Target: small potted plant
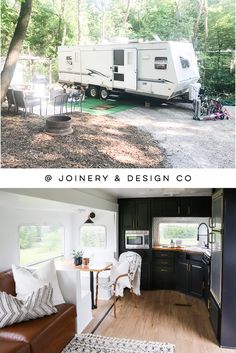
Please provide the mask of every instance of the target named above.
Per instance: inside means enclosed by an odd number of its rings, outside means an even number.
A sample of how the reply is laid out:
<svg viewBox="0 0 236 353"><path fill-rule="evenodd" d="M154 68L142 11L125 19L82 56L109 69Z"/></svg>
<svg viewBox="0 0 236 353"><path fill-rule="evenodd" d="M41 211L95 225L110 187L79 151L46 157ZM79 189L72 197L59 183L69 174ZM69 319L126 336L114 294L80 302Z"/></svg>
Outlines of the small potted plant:
<svg viewBox="0 0 236 353"><path fill-rule="evenodd" d="M82 264L83 252L82 250L73 250L72 255L73 255L74 263L75 266L78 266Z"/></svg>

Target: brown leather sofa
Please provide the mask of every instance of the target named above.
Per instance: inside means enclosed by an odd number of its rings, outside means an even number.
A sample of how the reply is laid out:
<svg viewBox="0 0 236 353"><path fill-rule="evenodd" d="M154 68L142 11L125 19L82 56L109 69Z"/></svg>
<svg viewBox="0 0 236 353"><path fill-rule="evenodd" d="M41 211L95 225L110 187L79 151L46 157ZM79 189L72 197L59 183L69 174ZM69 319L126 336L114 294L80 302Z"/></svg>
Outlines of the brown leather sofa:
<svg viewBox="0 0 236 353"><path fill-rule="evenodd" d="M66 303L57 306L58 313L41 318L20 323L0 329L0 353L59 353L75 335L76 331L76 309L74 305ZM9 294L15 296L15 284L12 273L9 269L9 271L0 272L0 291L4 291Z"/></svg>

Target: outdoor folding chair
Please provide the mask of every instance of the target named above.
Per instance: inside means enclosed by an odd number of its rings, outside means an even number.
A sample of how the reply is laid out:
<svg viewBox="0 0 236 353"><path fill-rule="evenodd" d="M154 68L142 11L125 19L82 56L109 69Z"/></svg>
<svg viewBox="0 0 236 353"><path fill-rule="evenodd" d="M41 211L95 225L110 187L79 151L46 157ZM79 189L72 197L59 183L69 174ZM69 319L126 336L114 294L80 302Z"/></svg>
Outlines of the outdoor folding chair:
<svg viewBox="0 0 236 353"><path fill-rule="evenodd" d="M15 107L16 110L16 105L13 92L13 89L8 89L7 92L6 97L7 95L8 107L8 112L9 112L12 105Z"/></svg>
<svg viewBox="0 0 236 353"><path fill-rule="evenodd" d="M69 99L69 100L71 104L71 114L74 109L75 111L76 106L78 105L80 106L80 110L82 113L82 103L85 99L85 95L84 93L81 93L77 94L73 94Z"/></svg>
<svg viewBox="0 0 236 353"><path fill-rule="evenodd" d="M14 90L13 92L16 105L18 111L19 108L23 108L24 109L25 117L27 114L28 107L33 114L33 108L36 106L40 106L40 116L41 114L41 98L33 97L25 97L23 91Z"/></svg>
<svg viewBox="0 0 236 353"><path fill-rule="evenodd" d="M60 94L62 95L55 96L54 99L54 114L55 116L56 107L59 107L60 111L60 114L63 114L64 106L66 109L66 113L67 111L68 95L66 94Z"/></svg>

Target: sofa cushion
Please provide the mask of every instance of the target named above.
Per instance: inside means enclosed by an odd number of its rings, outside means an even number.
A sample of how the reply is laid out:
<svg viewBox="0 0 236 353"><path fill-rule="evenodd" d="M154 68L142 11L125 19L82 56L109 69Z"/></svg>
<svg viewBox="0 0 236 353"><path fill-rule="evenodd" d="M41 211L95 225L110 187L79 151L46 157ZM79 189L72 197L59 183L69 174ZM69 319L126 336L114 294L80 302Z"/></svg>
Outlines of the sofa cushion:
<svg viewBox="0 0 236 353"><path fill-rule="evenodd" d="M28 343L30 344L32 353L49 353L60 352L70 340L71 340L75 333L75 321L76 313L75 306L70 304L63 304L56 306L58 311L56 314L38 319L20 323L0 329L0 340L12 340Z"/></svg>
<svg viewBox="0 0 236 353"><path fill-rule="evenodd" d="M26 321L50 315L57 312L57 308L53 305L52 298L53 290L50 284L47 286L45 286L32 293L27 299L26 301L22 301L13 296L8 294L4 292L0 292L0 328L24 321Z"/></svg>
<svg viewBox="0 0 236 353"><path fill-rule="evenodd" d="M7 341L1 341L0 339L0 352L3 353L31 353L30 349L30 345L22 342L17 342L11 341L13 342Z"/></svg>
<svg viewBox="0 0 236 353"><path fill-rule="evenodd" d="M0 272L0 291L5 292L14 296L16 295L15 287L15 283L11 269L6 271Z"/></svg>

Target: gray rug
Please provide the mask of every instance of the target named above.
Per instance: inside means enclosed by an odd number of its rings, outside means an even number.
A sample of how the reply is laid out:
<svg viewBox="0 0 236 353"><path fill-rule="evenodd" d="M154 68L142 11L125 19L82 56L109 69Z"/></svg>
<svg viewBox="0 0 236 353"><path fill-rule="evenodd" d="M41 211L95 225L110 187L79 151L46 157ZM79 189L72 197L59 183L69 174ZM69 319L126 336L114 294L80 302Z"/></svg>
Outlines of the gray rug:
<svg viewBox="0 0 236 353"><path fill-rule="evenodd" d="M110 337L101 336L90 334L81 334L75 336L71 341L64 349L61 353L145 353L175 353L174 345L167 343L162 343L150 341L133 340Z"/></svg>

